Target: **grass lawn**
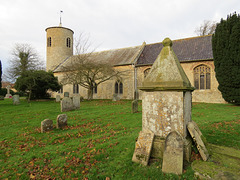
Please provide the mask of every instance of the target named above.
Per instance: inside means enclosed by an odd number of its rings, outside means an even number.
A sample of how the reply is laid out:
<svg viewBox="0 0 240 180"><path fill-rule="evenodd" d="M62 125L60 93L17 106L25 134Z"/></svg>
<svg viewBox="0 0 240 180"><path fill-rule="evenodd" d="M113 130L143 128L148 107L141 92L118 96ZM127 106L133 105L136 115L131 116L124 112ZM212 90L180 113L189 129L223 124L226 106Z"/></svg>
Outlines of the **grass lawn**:
<svg viewBox="0 0 240 180"><path fill-rule="evenodd" d="M98 100L82 102L81 109L65 113L68 115L68 126L63 130L54 129L53 131L42 134L40 132L40 124L43 119L51 119L55 122L58 114L61 114L60 109L60 104L52 101L45 102L41 101L34 101L29 104L22 100L20 105L16 106L12 106L12 100L0 101L0 142L1 146L0 157L0 179L51 179L119 179L194 179L194 173L190 167L184 170L184 175L162 174L160 162L151 163L151 166L144 167L131 161L135 145L135 141L141 128L141 104L139 107L139 113L131 114L131 101L125 101L113 102L109 100ZM203 134L210 143L240 149L240 142L239 138L240 128L240 106L235 106L227 104L215 104L193 103L192 118L199 126Z"/></svg>

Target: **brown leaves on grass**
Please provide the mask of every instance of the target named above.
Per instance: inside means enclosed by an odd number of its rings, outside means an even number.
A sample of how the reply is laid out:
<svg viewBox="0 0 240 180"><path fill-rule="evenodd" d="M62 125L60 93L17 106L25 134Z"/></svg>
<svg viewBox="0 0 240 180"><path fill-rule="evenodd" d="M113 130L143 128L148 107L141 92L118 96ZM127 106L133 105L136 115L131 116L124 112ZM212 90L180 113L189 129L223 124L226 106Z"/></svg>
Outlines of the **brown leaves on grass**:
<svg viewBox="0 0 240 180"><path fill-rule="evenodd" d="M233 121L225 121L211 124L211 127L216 128L216 129L226 133L229 133L238 134L237 132L233 132L235 131L234 126L238 124L240 124L240 120L237 120ZM231 128L229 129L231 130L227 130L227 127Z"/></svg>

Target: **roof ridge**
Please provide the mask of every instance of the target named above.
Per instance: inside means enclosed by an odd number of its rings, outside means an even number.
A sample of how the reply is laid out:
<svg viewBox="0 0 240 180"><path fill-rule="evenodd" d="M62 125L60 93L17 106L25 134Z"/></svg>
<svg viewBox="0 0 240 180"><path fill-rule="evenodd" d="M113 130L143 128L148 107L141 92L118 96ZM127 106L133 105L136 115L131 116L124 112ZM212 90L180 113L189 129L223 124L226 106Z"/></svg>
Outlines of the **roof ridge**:
<svg viewBox="0 0 240 180"><path fill-rule="evenodd" d="M195 39L205 37L212 36L212 34L208 35L196 36L191 37L178 39L172 40L172 42L180 41L185 40ZM147 45L151 45L160 44L163 42L158 42L154 43L146 44Z"/></svg>

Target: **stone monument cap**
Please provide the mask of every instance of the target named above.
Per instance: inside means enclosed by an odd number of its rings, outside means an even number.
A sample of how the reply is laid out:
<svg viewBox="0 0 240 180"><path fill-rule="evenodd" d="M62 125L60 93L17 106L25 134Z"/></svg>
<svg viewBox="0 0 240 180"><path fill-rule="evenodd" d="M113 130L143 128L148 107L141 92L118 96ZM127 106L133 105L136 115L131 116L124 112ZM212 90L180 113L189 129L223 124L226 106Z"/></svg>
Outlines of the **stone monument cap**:
<svg viewBox="0 0 240 180"><path fill-rule="evenodd" d="M162 43L164 47L162 49L160 53L152 66L152 67L149 73L143 82L142 87L139 87L139 89L147 91L172 91L177 90L177 91L181 90L185 91L186 90L193 91L194 89L191 85L191 84L180 63L172 48L172 44L173 44L170 38L165 38Z"/></svg>

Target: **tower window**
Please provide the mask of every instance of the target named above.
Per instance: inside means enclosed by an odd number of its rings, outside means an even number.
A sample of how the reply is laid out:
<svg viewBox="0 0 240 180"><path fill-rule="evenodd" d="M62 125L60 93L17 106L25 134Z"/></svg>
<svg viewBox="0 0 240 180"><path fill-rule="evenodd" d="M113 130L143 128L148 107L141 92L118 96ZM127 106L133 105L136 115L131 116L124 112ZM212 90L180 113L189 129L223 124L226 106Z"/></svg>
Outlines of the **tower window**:
<svg viewBox="0 0 240 180"><path fill-rule="evenodd" d="M48 37L47 40L47 47L51 47L52 43L51 37Z"/></svg>
<svg viewBox="0 0 240 180"><path fill-rule="evenodd" d="M71 39L68 37L66 40L66 46L70 48L71 46Z"/></svg>
<svg viewBox="0 0 240 180"><path fill-rule="evenodd" d="M201 65L194 68L194 85L196 89L210 89L211 87L211 83L210 68L208 66L204 65Z"/></svg>

